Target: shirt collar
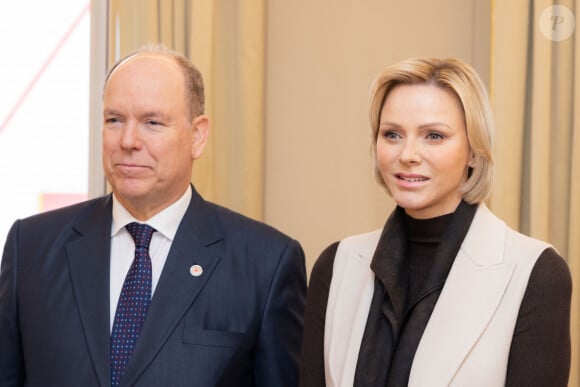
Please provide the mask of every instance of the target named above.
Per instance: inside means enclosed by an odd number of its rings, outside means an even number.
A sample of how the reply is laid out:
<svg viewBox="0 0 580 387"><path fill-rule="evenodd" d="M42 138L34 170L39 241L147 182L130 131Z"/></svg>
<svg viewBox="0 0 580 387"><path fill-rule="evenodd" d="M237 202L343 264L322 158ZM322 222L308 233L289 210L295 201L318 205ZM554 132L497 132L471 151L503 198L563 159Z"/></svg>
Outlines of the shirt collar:
<svg viewBox="0 0 580 387"><path fill-rule="evenodd" d="M192 193L191 185L182 196L178 200L149 219L145 221L140 221L133 217L130 213L116 198L113 193L113 200L112 215L113 219L112 223L111 236L114 236L128 224L132 222L146 223L152 227L158 232L170 240L173 240L182 219L191 201Z"/></svg>

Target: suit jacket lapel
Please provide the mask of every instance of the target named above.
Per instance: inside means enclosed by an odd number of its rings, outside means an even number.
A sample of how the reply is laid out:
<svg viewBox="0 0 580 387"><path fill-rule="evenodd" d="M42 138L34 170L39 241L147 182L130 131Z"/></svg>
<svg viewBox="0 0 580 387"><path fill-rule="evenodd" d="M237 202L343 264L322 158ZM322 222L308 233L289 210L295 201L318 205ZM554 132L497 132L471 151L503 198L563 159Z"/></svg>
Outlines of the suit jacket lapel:
<svg viewBox="0 0 580 387"><path fill-rule="evenodd" d="M197 296L211 276L220 259L208 246L222 239L222 230L209 206L193 189L193 195L188 209L178 229L152 300L131 360L128 365L121 385L133 385L141 373L145 370L192 304ZM196 277L189 273L192 265L200 265L203 269L202 275Z"/></svg>
<svg viewBox="0 0 580 387"><path fill-rule="evenodd" d="M97 201L80 220L74 228L79 237L67 244L66 249L73 290L77 304L89 352L100 384L105 385L110 384L109 343L109 284L110 236L112 213L111 207L112 203L110 196Z"/></svg>
<svg viewBox="0 0 580 387"><path fill-rule="evenodd" d="M470 350L486 327L499 304L512 275L514 266L503 263L503 251L506 229L505 224L493 216L482 203L479 208L452 267L444 287L423 335L414 358L409 385L448 385Z"/></svg>

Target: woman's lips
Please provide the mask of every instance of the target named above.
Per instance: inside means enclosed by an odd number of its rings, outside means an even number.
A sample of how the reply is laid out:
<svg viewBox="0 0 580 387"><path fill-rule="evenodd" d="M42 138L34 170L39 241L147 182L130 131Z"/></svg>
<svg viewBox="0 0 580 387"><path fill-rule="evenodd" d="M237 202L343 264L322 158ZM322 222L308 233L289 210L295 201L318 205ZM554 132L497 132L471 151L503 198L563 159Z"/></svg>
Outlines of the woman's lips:
<svg viewBox="0 0 580 387"><path fill-rule="evenodd" d="M411 174L404 174L400 173L395 175L397 179L404 180L404 181L412 183L417 182L427 181L429 179L426 177L421 175Z"/></svg>

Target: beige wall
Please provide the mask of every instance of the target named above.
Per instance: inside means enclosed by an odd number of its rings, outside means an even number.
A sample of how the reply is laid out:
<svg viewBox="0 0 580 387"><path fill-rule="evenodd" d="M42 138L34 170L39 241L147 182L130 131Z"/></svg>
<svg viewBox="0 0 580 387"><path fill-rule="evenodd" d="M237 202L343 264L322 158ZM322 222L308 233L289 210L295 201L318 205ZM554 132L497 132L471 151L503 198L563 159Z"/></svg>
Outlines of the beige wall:
<svg viewBox="0 0 580 387"><path fill-rule="evenodd" d="M370 82L381 69L391 63L411 56L454 56L473 64L488 84L489 77L490 0L442 0L437 2L424 0L270 0L268 4L266 35L266 128L265 221L298 239L305 249L309 271L319 253L329 244L349 234L365 232L382 226L394 204L374 180L369 155L370 131L367 121L367 99Z"/></svg>

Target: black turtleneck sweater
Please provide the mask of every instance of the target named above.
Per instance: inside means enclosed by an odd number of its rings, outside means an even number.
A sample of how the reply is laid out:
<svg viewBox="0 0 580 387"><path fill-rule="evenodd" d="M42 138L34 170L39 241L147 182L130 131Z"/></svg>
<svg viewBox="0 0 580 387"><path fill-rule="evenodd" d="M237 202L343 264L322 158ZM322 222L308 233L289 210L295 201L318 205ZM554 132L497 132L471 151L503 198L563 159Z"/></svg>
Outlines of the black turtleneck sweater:
<svg viewBox="0 0 580 387"><path fill-rule="evenodd" d="M506 386L539 386L562 387L567 386L570 364L570 331L569 327L571 287L571 276L566 262L552 249L547 249L539 257L531 273L524 297L521 304L512 340L506 378ZM300 369L300 387L325 387L324 370L324 329L326 309L333 265L338 241L324 250L315 264L312 271L307 295ZM434 264L433 258L453 214L448 214L432 219L418 220L405 215L407 246L406 258L408 263L407 304L412 304L424 291L423 287Z"/></svg>
<svg viewBox="0 0 580 387"><path fill-rule="evenodd" d="M422 294L423 286L427 281L430 270L433 265L433 259L444 232L453 215L452 213L430 219L418 220L406 215L405 220L407 228L408 241L407 254L409 274L408 291L408 297L410 304Z"/></svg>

